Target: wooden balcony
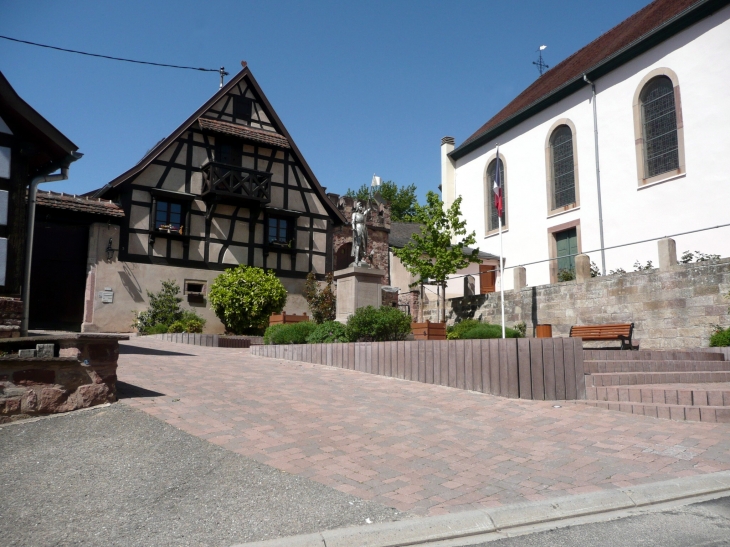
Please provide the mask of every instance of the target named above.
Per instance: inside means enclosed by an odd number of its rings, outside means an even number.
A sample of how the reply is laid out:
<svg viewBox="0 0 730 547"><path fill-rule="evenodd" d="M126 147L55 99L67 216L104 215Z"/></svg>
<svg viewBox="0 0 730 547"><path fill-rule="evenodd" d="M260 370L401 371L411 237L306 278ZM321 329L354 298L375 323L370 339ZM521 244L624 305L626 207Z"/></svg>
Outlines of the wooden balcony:
<svg viewBox="0 0 730 547"><path fill-rule="evenodd" d="M203 174L202 198L213 198L222 203L234 203L245 201L260 203L269 203L271 198L271 173L259 171L212 161L207 161L200 167Z"/></svg>

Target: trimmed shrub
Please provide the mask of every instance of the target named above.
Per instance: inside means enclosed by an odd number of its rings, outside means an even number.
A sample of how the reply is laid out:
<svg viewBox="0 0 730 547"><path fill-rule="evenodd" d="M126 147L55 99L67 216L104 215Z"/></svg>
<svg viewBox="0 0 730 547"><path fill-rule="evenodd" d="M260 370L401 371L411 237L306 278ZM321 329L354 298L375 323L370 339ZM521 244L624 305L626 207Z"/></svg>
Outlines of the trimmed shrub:
<svg viewBox="0 0 730 547"><path fill-rule="evenodd" d="M730 346L730 328L717 330L713 333L710 338L710 347L726 347Z"/></svg>
<svg viewBox="0 0 730 547"><path fill-rule="evenodd" d="M475 326L463 333L462 339L491 339L502 338L502 329L501 325L498 325L483 323ZM505 336L508 338L521 338L519 331L509 328L505 328Z"/></svg>
<svg viewBox="0 0 730 547"><path fill-rule="evenodd" d="M471 319L465 319L457 323L452 326L447 326L447 339L451 340L456 339L462 339L465 332L473 328L482 324L479 320Z"/></svg>
<svg viewBox="0 0 730 547"><path fill-rule="evenodd" d="M167 332L172 333L202 333L206 320L195 313L191 311L184 311L181 319L171 324Z"/></svg>
<svg viewBox="0 0 730 547"><path fill-rule="evenodd" d="M350 341L389 341L404 340L411 331L411 317L395 307L383 306L378 309L371 306L360 308L348 319L347 328Z"/></svg>
<svg viewBox="0 0 730 547"><path fill-rule="evenodd" d="M334 321L327 321L317 326L307 338L307 343L313 344L316 343L325 343L348 342L350 341L346 326L340 322Z"/></svg>
<svg viewBox="0 0 730 547"><path fill-rule="evenodd" d="M145 334L153 335L158 334L164 334L168 332L168 326L160 323L147 328L144 331Z"/></svg>
<svg viewBox="0 0 730 547"><path fill-rule="evenodd" d="M279 279L271 272L266 272L260 268L241 265L228 269L217 277L212 284L208 295L211 306L217 316L225 326L228 332L235 334L260 334L266 327L271 314L281 312L286 302L287 292Z"/></svg>
<svg viewBox="0 0 730 547"><path fill-rule="evenodd" d="M307 337L318 327L315 323L308 321L297 322L299 323L282 324L269 326L266 330L264 336L264 343L272 345L289 344L303 344L307 343Z"/></svg>

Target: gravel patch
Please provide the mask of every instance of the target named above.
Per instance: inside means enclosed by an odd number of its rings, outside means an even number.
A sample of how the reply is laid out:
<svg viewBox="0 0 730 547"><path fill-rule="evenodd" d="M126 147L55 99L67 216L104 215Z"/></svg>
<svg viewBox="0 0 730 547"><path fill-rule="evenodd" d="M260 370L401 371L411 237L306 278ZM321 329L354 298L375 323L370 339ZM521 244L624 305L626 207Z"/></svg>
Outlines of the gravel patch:
<svg viewBox="0 0 730 547"><path fill-rule="evenodd" d="M28 422L0 426L0 543L6 547L25 546L222 546L354 525L395 520L410 516L394 509L353 497L308 479L291 475L211 444L124 404L114 404L109 407Z"/></svg>

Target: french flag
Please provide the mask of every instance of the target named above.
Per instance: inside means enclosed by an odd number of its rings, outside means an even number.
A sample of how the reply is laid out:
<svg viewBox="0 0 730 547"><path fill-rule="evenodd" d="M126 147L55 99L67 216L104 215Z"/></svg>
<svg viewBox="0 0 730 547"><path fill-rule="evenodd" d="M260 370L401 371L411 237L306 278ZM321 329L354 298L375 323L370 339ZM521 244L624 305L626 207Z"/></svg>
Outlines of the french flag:
<svg viewBox="0 0 730 547"><path fill-rule="evenodd" d="M495 177L493 186L495 207L497 211L499 219L503 216L503 187L502 182L500 178L500 168L499 149L497 146L496 160Z"/></svg>

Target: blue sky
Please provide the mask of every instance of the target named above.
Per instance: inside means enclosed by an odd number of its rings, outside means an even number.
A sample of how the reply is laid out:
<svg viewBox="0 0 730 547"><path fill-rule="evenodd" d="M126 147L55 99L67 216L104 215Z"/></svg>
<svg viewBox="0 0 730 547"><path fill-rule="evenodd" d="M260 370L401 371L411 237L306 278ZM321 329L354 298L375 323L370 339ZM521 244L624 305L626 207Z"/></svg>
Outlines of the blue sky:
<svg viewBox="0 0 730 547"><path fill-rule="evenodd" d="M128 1L5 1L1 3L0 34L66 48L156 62L213 68L223 65L232 74L240 70L240 60L245 60L323 186L337 193L370 181L373 173L401 184L416 184L421 198L440 183L439 147L441 136L452 135L459 144L536 78L537 47L546 43L545 62L556 64L645 5L648 0L508 2L484 1L319 1L315 2L222 0ZM135 164L145 152L171 132L218 89L218 74L129 64L58 52L0 40L0 69L23 98L79 146L85 157L72 166L70 180L52 185L54 190L80 194L101 186Z"/></svg>

